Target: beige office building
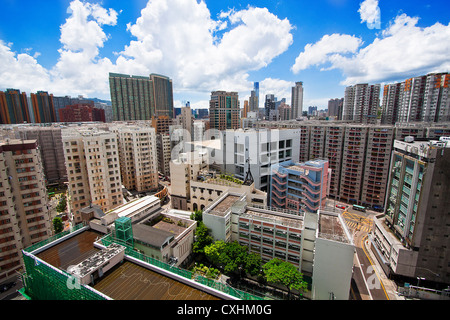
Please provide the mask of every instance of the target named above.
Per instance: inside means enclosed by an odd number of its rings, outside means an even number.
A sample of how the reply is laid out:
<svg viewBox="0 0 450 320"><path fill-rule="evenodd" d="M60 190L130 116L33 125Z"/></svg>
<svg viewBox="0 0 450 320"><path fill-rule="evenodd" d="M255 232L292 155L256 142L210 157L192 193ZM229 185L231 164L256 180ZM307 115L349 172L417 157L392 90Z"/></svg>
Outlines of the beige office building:
<svg viewBox="0 0 450 320"><path fill-rule="evenodd" d="M0 282L7 277L14 275L21 265L21 249L26 248L33 244L46 239L53 234L48 208L48 197L46 189L45 180L41 157L36 140L7 140L0 141L0 269Z"/></svg>

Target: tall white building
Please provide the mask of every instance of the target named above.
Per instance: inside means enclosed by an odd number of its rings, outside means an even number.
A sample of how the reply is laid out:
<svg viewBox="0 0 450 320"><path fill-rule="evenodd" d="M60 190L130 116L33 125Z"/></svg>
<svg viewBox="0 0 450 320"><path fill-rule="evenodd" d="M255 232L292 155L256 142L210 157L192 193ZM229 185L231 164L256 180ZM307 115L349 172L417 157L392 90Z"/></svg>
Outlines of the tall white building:
<svg viewBox="0 0 450 320"><path fill-rule="evenodd" d="M65 161L68 177L69 202L73 216L73 222L78 223L82 220L81 215L81 209L87 206L91 203L100 207L104 213L105 212L123 204L122 186L117 136L114 132L101 131L93 129L72 129L63 130L63 141Z"/></svg>
<svg viewBox="0 0 450 320"><path fill-rule="evenodd" d="M294 87L292 87L291 106L291 119L295 119L302 116L303 108L303 94L304 90L303 86L303 82L296 82Z"/></svg>
<svg viewBox="0 0 450 320"><path fill-rule="evenodd" d="M221 132L221 145L220 149L214 151L215 155L211 158L210 163L219 163L223 172L235 175L237 179L246 180L249 169L255 184L255 188L267 192L271 173L270 169L271 165L290 160L295 162L299 160L300 144L300 129L276 129L272 130L262 129L257 130L251 129L240 129L236 130L228 130Z"/></svg>

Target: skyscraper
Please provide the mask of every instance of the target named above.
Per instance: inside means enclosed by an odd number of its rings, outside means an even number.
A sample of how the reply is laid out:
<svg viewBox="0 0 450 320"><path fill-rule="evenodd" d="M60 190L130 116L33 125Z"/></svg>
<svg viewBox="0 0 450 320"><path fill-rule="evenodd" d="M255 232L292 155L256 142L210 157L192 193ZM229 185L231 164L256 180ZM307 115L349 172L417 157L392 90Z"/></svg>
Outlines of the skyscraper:
<svg viewBox="0 0 450 320"><path fill-rule="evenodd" d="M113 113L113 118L115 121L132 120L150 120L154 117L165 116L172 118L174 117L172 80L165 76L155 74L151 74L149 77L125 75L121 74L110 73L109 76L111 98Z"/></svg>
<svg viewBox="0 0 450 320"><path fill-rule="evenodd" d="M303 108L303 90L304 92L303 86L303 82L296 82L294 87L292 87L291 106L291 119L295 119L302 116Z"/></svg>
<svg viewBox="0 0 450 320"><path fill-rule="evenodd" d="M396 83L394 84L388 84L384 86L383 96L382 103L382 107L381 124L395 124L398 120L398 115L402 96L401 83Z"/></svg>
<svg viewBox="0 0 450 320"><path fill-rule="evenodd" d="M402 82L385 85L384 89L382 107L382 123L391 124L398 122L444 122L450 120L450 107L449 88L450 74L446 73L431 73L426 75L407 79Z"/></svg>
<svg viewBox="0 0 450 320"><path fill-rule="evenodd" d="M48 95L48 92L39 91L35 94L31 92L32 109L33 108L35 123L49 123L57 121L55 110L53 102L53 94Z"/></svg>
<svg viewBox="0 0 450 320"><path fill-rule="evenodd" d="M155 114L155 116L167 116L171 119L174 118L173 95L173 89L172 80L165 76L157 74L150 74L150 80L152 84L153 93L154 101L153 99Z"/></svg>
<svg viewBox="0 0 450 320"><path fill-rule="evenodd" d="M29 112L27 98L26 93L20 93L20 90L12 89L8 89L4 92L0 91L0 124L14 124L28 122L26 123L31 123L31 118Z"/></svg>
<svg viewBox="0 0 450 320"><path fill-rule="evenodd" d="M380 92L380 84L373 85L365 84L357 84L357 85L346 87L345 94L343 112L343 120L352 120L358 123L376 123L377 111L379 106Z"/></svg>
<svg viewBox="0 0 450 320"><path fill-rule="evenodd" d="M276 100L277 100L274 94L266 94L264 106L265 115L265 119L268 120L270 120L269 119L271 112L275 110Z"/></svg>
<svg viewBox="0 0 450 320"><path fill-rule="evenodd" d="M330 99L328 102L328 115L329 117L333 117L337 120L342 120L342 114L343 108L344 98L339 99L337 98L335 99Z"/></svg>
<svg viewBox="0 0 450 320"><path fill-rule="evenodd" d="M249 101L249 106L250 110L248 111L257 112L258 112L259 108L259 82L254 82L254 88L251 92L251 95Z"/></svg>
<svg viewBox="0 0 450 320"><path fill-rule="evenodd" d="M238 93L236 92L215 91L211 93L210 106L210 128L221 130L232 129L236 129L240 127L240 110Z"/></svg>

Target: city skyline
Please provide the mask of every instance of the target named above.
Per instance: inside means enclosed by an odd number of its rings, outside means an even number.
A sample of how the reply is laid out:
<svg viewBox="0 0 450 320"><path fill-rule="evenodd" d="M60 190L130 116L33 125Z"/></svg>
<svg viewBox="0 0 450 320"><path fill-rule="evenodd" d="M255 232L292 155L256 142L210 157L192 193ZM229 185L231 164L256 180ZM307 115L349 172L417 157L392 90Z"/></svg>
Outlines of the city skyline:
<svg viewBox="0 0 450 320"><path fill-rule="evenodd" d="M362 83L390 83L433 72L449 72L450 60L447 54L450 41L448 10L450 5L444 1L398 1L394 3L383 0L350 1L346 0L326 0L309 3L296 1L249 1L243 4L233 0L224 4L216 1L142 0L125 3L115 0L93 1L65 0L47 3L5 1L1 15L2 23L0 29L0 90L13 88L29 94L39 91L47 91L57 96L71 95L110 100L108 73L113 72L143 76L153 73L161 74L173 79L174 107L181 107L184 101L190 101L191 108L208 108L211 91L238 91L241 104L249 98L254 82L260 82L260 108L263 108L265 94L273 94L280 100L291 101L291 88L300 80L304 85L304 107L314 105L325 110L329 99L343 98L346 86Z"/></svg>

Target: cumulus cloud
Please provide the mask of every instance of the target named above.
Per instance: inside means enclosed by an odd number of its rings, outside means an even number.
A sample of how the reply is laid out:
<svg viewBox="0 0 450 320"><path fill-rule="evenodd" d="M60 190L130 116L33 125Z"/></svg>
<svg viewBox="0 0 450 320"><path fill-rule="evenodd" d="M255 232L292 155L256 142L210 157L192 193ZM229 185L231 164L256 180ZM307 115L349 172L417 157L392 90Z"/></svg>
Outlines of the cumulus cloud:
<svg viewBox="0 0 450 320"><path fill-rule="evenodd" d="M381 27L381 14L378 2L378 0L364 0L360 5L360 7L358 11L360 14L361 19L361 23L367 23L367 27L370 29L380 29Z"/></svg>
<svg viewBox="0 0 450 320"><path fill-rule="evenodd" d="M287 19L280 19L265 8L250 7L238 11L233 9L218 15L217 19L213 19L204 1L190 0L149 0L137 21L128 23L127 29L132 38L122 51L115 52L115 61L101 56L101 49L110 37L105 31L105 26L116 26L119 13L112 9L105 8L100 5L78 0L72 0L67 11L69 16L61 27L59 57L57 63L48 70L39 65L35 57L29 52L20 55L11 51L8 45L0 42L0 54L6 57L1 61L11 61L8 65L0 66L0 80L22 87L30 76L24 76L23 70L36 70L32 73L41 80L33 83L29 82L27 87L33 87L37 83L56 94L86 95L99 94L105 97L109 95L108 72L142 75L153 73L165 74L173 79L175 93L180 91L209 92L213 90L248 90L251 85L248 72L267 66L276 57L286 51L293 41L291 31L292 27ZM11 77L15 72L18 77ZM24 80L18 82L15 78Z"/></svg>
<svg viewBox="0 0 450 320"><path fill-rule="evenodd" d="M194 0L172 0L166 1L154 0L148 2L135 24L129 24L128 29L135 38L121 53L126 59L122 60L122 65L133 65L137 63L145 65L148 71L167 74L173 78L175 87L180 87L190 90L208 91L219 89L231 82L238 87L248 87L247 72L265 67L277 56L286 51L293 41L291 32L292 27L287 19L281 20L266 9L250 7L244 10L223 12L219 15L219 20L212 19L209 11L204 2L198 2Z"/></svg>
<svg viewBox="0 0 450 320"><path fill-rule="evenodd" d="M354 36L337 34L323 36L319 41L314 44L307 44L304 49L304 51L300 53L291 69L296 74L300 71L308 68L311 66L315 66L323 64L332 59L332 55L337 54L355 53L362 44L362 40Z"/></svg>
<svg viewBox="0 0 450 320"><path fill-rule="evenodd" d="M410 17L405 14L401 14L395 18L385 30L371 43L364 47L359 47L356 51L346 54L336 52L332 54L322 45L323 39L314 44L307 45L304 51L298 56L303 58L293 66L293 70L300 70L306 66L330 64L330 69L337 69L341 70L346 79L341 84L350 85L357 83L394 81L431 72L446 71L450 70L450 61L448 54L450 47L450 24L446 25L439 23L424 28L417 26L419 18L415 17ZM317 57L310 57L315 49Z"/></svg>
<svg viewBox="0 0 450 320"><path fill-rule="evenodd" d="M50 76L48 71L40 65L38 63L36 59L28 53L17 54L11 50L12 43L6 44L4 41L0 40L0 87L18 89L25 92L29 92L33 89L35 84L38 83L41 85L41 89L45 89L46 86L50 85Z"/></svg>

